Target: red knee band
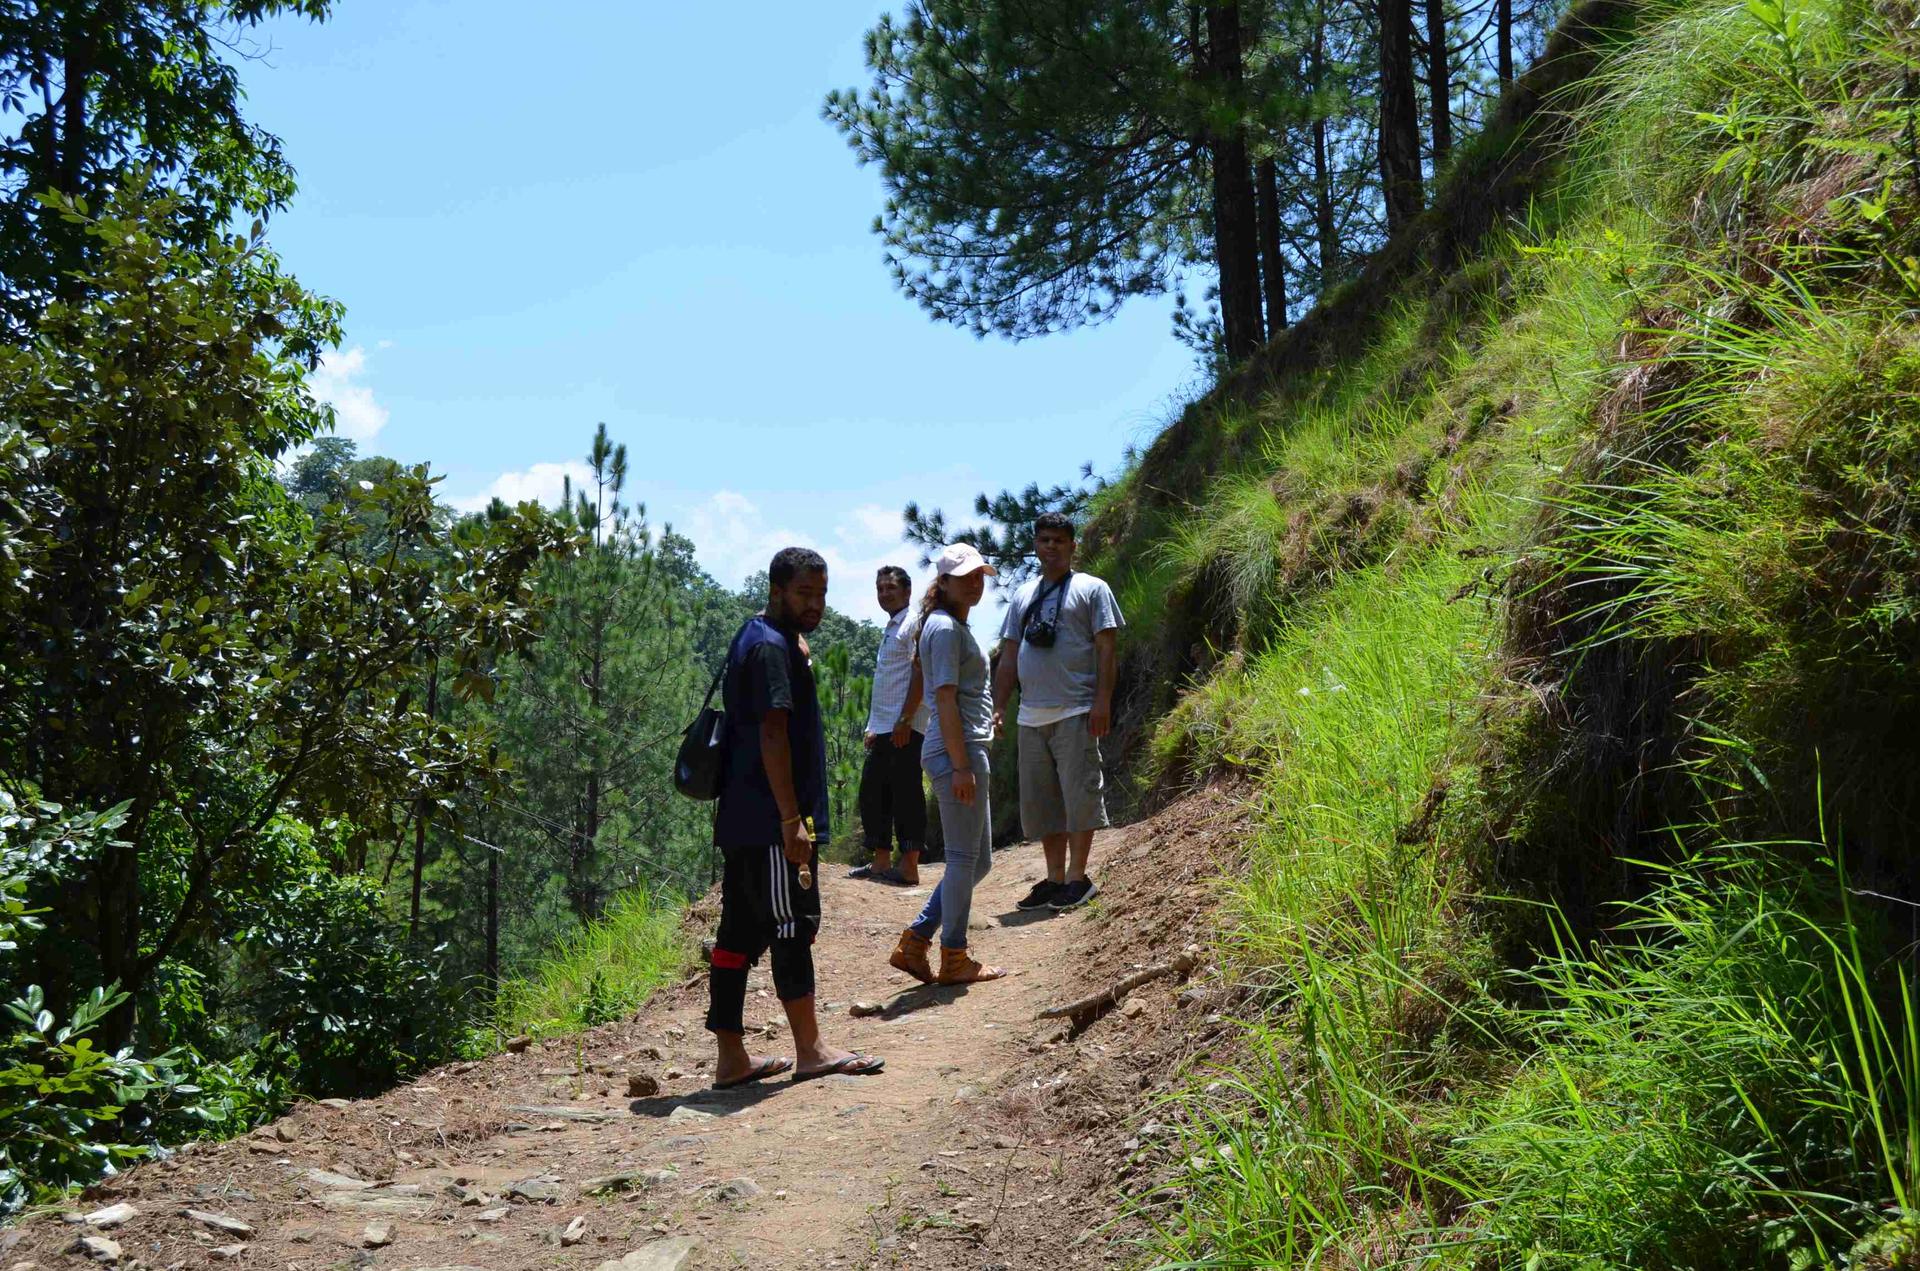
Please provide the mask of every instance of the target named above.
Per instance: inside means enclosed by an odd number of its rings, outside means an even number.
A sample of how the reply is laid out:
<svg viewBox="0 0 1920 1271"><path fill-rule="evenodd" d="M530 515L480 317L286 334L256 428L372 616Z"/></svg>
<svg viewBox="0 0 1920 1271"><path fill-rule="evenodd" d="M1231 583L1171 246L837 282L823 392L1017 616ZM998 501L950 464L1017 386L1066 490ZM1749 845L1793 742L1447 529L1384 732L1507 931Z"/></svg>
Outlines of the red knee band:
<svg viewBox="0 0 1920 1271"><path fill-rule="evenodd" d="M745 954L715 947L711 955L711 964L714 968L733 970L746 969L749 965L749 960Z"/></svg>

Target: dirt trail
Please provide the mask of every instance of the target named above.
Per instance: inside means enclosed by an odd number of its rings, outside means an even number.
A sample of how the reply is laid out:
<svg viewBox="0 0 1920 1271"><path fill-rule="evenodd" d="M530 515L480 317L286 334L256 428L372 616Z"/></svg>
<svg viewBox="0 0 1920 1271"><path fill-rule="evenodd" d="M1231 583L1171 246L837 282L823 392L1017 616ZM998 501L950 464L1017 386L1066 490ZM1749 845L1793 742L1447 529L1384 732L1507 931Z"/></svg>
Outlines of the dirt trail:
<svg viewBox="0 0 1920 1271"><path fill-rule="evenodd" d="M449 1065L374 1100L306 1105L254 1135L143 1166L92 1192L76 1213L128 1201L139 1213L104 1235L122 1247L122 1268L196 1266L216 1258L255 1269L592 1267L636 1253L627 1267L1053 1266L1101 1258L1091 1245L1072 1255L1041 1252L1081 1230L1049 1209L1056 1190L1094 1221L1107 1200L1080 1180L1093 1139L1049 1138L1051 1122L1018 1115L1043 1083L1022 1067L1092 1043L1086 1058L1104 1073L1114 1036L1069 1038L1064 1027L1035 1020L1039 1008L1075 998L1133 962L1089 955L1122 911L1161 903L1171 883L1187 883L1182 913L1198 909L1198 866L1175 878L1148 857L1150 826L1106 831L1095 842L1095 877L1128 877L1090 908L1068 914L1021 913L1014 904L1043 870L1037 845L1002 850L975 898L975 952L1016 972L1001 982L962 988L922 988L884 963L895 937L941 872L934 865L910 891L844 879L841 865L823 870L824 928L816 950L823 1024L831 1042L886 1056L886 1074L713 1092L702 976L661 992L634 1019L476 1063ZM49 1216L0 1237L0 1265L77 1266L76 1227ZM792 1053L763 961L749 984L749 1044L759 1053ZM182 1212L189 1208L234 1218L254 1229L244 1240ZM1090 1122L1118 1141L1131 1107L1103 1109ZM629 1072L658 1077L658 1096L629 1098ZM880 1016L852 1018L852 1001L885 1004ZM1155 942L1181 938L1158 912ZM1142 1010L1132 1006L1112 1023L1133 1028ZM1132 1087L1108 1099L1137 1101Z"/></svg>

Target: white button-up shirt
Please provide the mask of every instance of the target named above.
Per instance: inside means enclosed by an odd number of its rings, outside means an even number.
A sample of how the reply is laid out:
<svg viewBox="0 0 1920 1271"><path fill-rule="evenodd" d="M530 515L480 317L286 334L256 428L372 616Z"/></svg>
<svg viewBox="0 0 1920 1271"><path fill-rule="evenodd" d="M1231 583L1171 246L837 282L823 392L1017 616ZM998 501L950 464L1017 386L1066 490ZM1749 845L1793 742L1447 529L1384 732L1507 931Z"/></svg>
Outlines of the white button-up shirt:
<svg viewBox="0 0 1920 1271"><path fill-rule="evenodd" d="M884 630L878 651L872 685L871 708L866 730L869 734L882 735L891 733L906 702L911 681L915 643L918 635L919 623L915 605L911 604L892 616ZM929 710L924 698L912 718L912 730L924 734L928 724Z"/></svg>

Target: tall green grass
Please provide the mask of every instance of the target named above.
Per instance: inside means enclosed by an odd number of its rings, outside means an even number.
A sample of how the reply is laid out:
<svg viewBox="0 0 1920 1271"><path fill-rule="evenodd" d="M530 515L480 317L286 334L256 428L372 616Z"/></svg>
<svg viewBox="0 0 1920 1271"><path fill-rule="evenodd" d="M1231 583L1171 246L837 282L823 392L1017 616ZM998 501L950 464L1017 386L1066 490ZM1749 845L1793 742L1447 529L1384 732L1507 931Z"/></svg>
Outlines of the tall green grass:
<svg viewBox="0 0 1920 1271"><path fill-rule="evenodd" d="M1310 1265L1405 1201L1394 1179L1426 1177L1424 1135L1401 1103L1432 1067L1420 1051L1448 1023L1449 987L1485 960L1457 905L1459 880L1446 862L1403 841L1397 831L1415 819L1474 700L1491 642L1490 614L1462 594L1472 566L1453 553L1435 552L1344 576L1252 666L1214 685L1222 756L1266 771L1258 836L1247 875L1235 880L1228 938L1241 976L1261 988L1273 1022L1252 1025L1253 1069L1207 1076L1225 1087L1187 1100L1188 1134L1181 1153L1192 1162L1173 1189L1141 1209L1156 1225L1170 1266Z"/></svg>
<svg viewBox="0 0 1920 1271"><path fill-rule="evenodd" d="M485 1036L475 1041L484 1050L501 1038L523 1035L544 1036L569 1033L612 1021L641 1007L655 989L674 980L688 963L692 949L681 928L682 903L675 896L634 888L619 894L602 917L557 946L529 976L506 980L500 987Z"/></svg>
<svg viewBox="0 0 1920 1271"><path fill-rule="evenodd" d="M1920 1266L1920 1038L1903 951L1855 893L1891 875L1912 884L1912 738L1920 712L1920 486L1920 273L1910 99L1920 43L1910 6L1837 0L1655 5L1634 44L1605 70L1605 91L1549 200L1495 248L1507 281L1438 359L1403 349L1331 369L1311 391L1275 403L1256 462L1220 478L1159 553L1160 568L1227 587L1246 624L1270 603L1300 508L1373 483L1492 402L1498 419L1430 478L1404 539L1356 570L1341 562L1269 615L1273 639L1239 648L1179 703L1154 740L1162 765L1247 768L1262 780L1253 868L1235 887L1224 936L1253 1004L1244 1059L1174 1101L1182 1132L1168 1185L1135 1200L1165 1267L1776 1268ZM1678 649L1682 690L1671 720L1681 776L1628 769L1608 818L1647 780L1696 793L1635 829L1670 855L1632 864L1643 890L1576 927L1546 901L1479 895L1493 859L1541 845L1604 856L1605 828L1578 821L1583 749L1525 743L1510 719L1562 738L1626 712L1583 714L1582 659L1619 640ZM1564 596L1542 652L1499 637L1525 578ZM1866 884L1849 881L1823 847L1825 798L1842 810ZM1633 694L1631 674L1598 690Z"/></svg>
<svg viewBox="0 0 1920 1271"><path fill-rule="evenodd" d="M1851 905L1844 874L1830 867L1780 869L1778 844L1728 844L1671 869L1648 899L1624 905L1614 941L1591 953L1566 940L1520 979L1534 1005L1510 1012L1518 1059L1511 1074L1445 1113L1450 1144L1441 1169L1460 1180L1476 1258L1496 1265L1679 1268L1868 1265L1845 1255L1915 1204L1920 1152L1920 1039L1906 970L1886 964L1879 926Z"/></svg>

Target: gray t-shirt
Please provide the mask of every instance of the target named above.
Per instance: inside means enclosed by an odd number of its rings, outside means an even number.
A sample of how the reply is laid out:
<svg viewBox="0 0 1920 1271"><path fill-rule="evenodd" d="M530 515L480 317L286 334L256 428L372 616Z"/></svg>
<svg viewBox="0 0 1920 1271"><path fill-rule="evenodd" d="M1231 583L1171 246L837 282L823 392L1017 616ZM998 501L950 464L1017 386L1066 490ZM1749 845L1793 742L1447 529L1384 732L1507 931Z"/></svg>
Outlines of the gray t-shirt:
<svg viewBox="0 0 1920 1271"><path fill-rule="evenodd" d="M1042 648L1023 641L1017 650L1021 707L1090 710L1096 694L1098 665L1094 638L1097 633L1122 626L1124 621L1109 585L1097 577L1076 571L1071 573L1064 588L1049 588L1036 616L1036 621L1053 618L1057 635L1051 647ZM1027 614L1046 581L1038 576L1019 588L1008 606L1000 633L1002 640L1021 640Z"/></svg>
<svg viewBox="0 0 1920 1271"><path fill-rule="evenodd" d="M935 703L937 690L946 685L956 686L961 730L968 745L986 746L991 740L993 705L986 658L969 629L944 611L936 610L923 621L919 636L919 650L925 696L929 703ZM953 769L943 739L943 730L952 724L936 706L926 727L922 755L923 769L931 776L942 776Z"/></svg>

